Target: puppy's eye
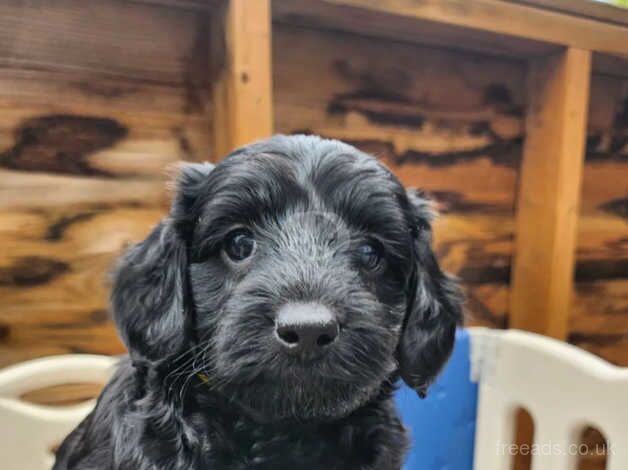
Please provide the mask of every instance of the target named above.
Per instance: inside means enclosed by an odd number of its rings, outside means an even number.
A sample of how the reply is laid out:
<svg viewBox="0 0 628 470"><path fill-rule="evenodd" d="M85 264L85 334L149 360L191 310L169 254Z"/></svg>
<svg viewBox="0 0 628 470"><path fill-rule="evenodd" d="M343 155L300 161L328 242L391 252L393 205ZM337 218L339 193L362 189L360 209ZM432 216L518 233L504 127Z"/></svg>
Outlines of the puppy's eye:
<svg viewBox="0 0 628 470"><path fill-rule="evenodd" d="M370 241L364 243L358 247L358 253L361 264L368 270L375 270L379 267L381 263L383 250L382 245L375 241Z"/></svg>
<svg viewBox="0 0 628 470"><path fill-rule="evenodd" d="M235 261L241 261L251 256L256 246L256 242L250 230L242 228L231 231L226 237L224 244L224 249L229 258Z"/></svg>

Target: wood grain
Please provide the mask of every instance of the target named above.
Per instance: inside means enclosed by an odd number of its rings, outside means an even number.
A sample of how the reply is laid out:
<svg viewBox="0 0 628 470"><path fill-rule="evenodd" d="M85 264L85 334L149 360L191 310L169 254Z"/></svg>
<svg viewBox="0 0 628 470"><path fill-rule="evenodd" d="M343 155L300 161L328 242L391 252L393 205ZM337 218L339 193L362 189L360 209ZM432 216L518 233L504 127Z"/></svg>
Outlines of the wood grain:
<svg viewBox="0 0 628 470"><path fill-rule="evenodd" d="M512 279L511 326L563 339L567 336L574 268L576 228L581 190L581 174L584 161L586 130L586 112L588 107L591 54L587 51L567 49L564 53L535 61L530 65L529 78L530 101L528 105L527 132L520 178L517 217L516 253Z"/></svg>
<svg viewBox="0 0 628 470"><path fill-rule="evenodd" d="M0 366L38 356L78 352L117 354L124 352L108 314L108 277L116 258L127 245L143 238L164 213L169 199L165 190L166 168L181 160L206 160L211 144L207 129L211 125L208 56L208 13L178 10L177 14L162 6L124 2L97 2L89 5L77 0L63 0L54 3L14 1L0 5L0 123L0 238L3 248L0 254Z"/></svg>
<svg viewBox="0 0 628 470"><path fill-rule="evenodd" d="M498 0L475 0L462 2L455 0L429 0L418 2L410 0L320 0L335 5L348 5L379 13L385 13L465 28L492 32L501 35L519 37L593 51L626 55L628 46L628 28L592 18L570 15L541 8ZM494 41L501 41L504 36L495 36Z"/></svg>
<svg viewBox="0 0 628 470"><path fill-rule="evenodd" d="M165 6L176 9L185 9L207 11L216 7L220 0L126 0L130 1Z"/></svg>
<svg viewBox="0 0 628 470"><path fill-rule="evenodd" d="M618 24L628 26L628 13L625 9L611 3L599 2L593 2L589 0L508 0L514 2L534 5L541 8L562 12L572 15L590 18L594 18L605 22Z"/></svg>
<svg viewBox="0 0 628 470"><path fill-rule="evenodd" d="M236 148L273 134L272 100L271 23L270 0L226 0L221 7L214 9L212 16L212 42L213 97L213 160L217 161Z"/></svg>
<svg viewBox="0 0 628 470"><path fill-rule="evenodd" d="M628 367L628 255L628 145L628 79L594 75L592 79L589 118L589 134L585 164L583 169L581 213L578 226L575 281L575 297L569 323L569 341L590 351L616 364Z"/></svg>
<svg viewBox="0 0 628 470"><path fill-rule="evenodd" d="M121 78L156 84L183 85L190 75L186 68L199 37L199 30L204 19L204 15L182 10L175 12L162 6L120 1L102 1L85 3L79 0L58 0L54 2L43 0L11 0L0 3L0 66L31 70L48 70L63 71L72 76L87 79L95 76Z"/></svg>
<svg viewBox="0 0 628 470"><path fill-rule="evenodd" d="M36 356L77 352L112 354L122 353L123 349L117 337L108 314L108 274L114 266L114 260L129 243L143 238L151 227L163 215L163 208L149 204L128 206L110 201L106 203L62 204L58 206L32 206L28 209L11 208L0 212L0 235L5 249L0 260L0 296L3 300L3 307L0 311L0 361L3 365Z"/></svg>
<svg viewBox="0 0 628 470"><path fill-rule="evenodd" d="M533 57L549 53L558 49L555 44L510 36L501 36L497 41L494 33L476 29L471 29L419 18L415 16L398 15L393 9L388 11L365 9L360 6L334 2L315 0L296 1L290 0L273 0L273 20L278 23L308 28L349 32L359 36L366 36L378 38L388 41L400 41L423 45L485 53L489 55L514 58Z"/></svg>

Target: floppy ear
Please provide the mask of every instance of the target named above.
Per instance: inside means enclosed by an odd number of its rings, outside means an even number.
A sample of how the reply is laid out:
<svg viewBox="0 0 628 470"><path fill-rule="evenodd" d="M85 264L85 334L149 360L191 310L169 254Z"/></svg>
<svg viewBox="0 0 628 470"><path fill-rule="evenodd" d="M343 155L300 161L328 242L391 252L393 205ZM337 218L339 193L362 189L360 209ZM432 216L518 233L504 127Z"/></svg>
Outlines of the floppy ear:
<svg viewBox="0 0 628 470"><path fill-rule="evenodd" d="M114 319L120 334L133 359L145 359L153 361L171 356L185 345L185 324L190 321L187 282L187 247L185 229L193 203L213 165L207 164L185 164L180 170L176 183L176 190L170 214L155 227L145 240L132 247L122 258L115 273L111 299Z"/></svg>
<svg viewBox="0 0 628 470"><path fill-rule="evenodd" d="M408 287L408 296L409 302L403 329L398 348L399 372L404 381L422 397L426 396L427 390L449 357L453 348L456 327L462 320L462 295L460 289L453 279L441 271L431 246L431 235L430 222L433 217L431 202L421 193L408 191L408 197L412 214L415 266Z"/></svg>

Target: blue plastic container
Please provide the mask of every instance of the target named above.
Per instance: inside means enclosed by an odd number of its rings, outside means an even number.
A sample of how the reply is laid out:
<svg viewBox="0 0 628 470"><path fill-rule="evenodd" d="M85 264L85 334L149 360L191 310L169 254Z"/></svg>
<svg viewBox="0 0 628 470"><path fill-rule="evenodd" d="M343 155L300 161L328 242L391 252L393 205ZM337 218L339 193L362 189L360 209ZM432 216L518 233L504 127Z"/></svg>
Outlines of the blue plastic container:
<svg viewBox="0 0 628 470"><path fill-rule="evenodd" d="M470 338L468 333L462 329L457 332L455 345L452 356L445 369L434 384L430 387L427 398L422 400L406 385L402 384L396 394L396 402L404 423L411 433L412 448L407 457L404 470L472 470L477 398L477 384L470 382Z"/></svg>

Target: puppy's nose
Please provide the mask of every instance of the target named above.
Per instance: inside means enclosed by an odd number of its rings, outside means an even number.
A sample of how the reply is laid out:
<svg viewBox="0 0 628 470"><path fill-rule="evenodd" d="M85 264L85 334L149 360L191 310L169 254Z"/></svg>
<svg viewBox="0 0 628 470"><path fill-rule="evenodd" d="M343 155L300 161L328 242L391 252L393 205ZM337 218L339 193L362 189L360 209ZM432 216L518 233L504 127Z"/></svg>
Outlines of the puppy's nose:
<svg viewBox="0 0 628 470"><path fill-rule="evenodd" d="M324 353L328 346L337 339L339 332L339 325L332 312L326 307L317 303L288 303L280 308L277 314L275 326L276 335L279 342L287 352L309 359L317 357Z"/></svg>

